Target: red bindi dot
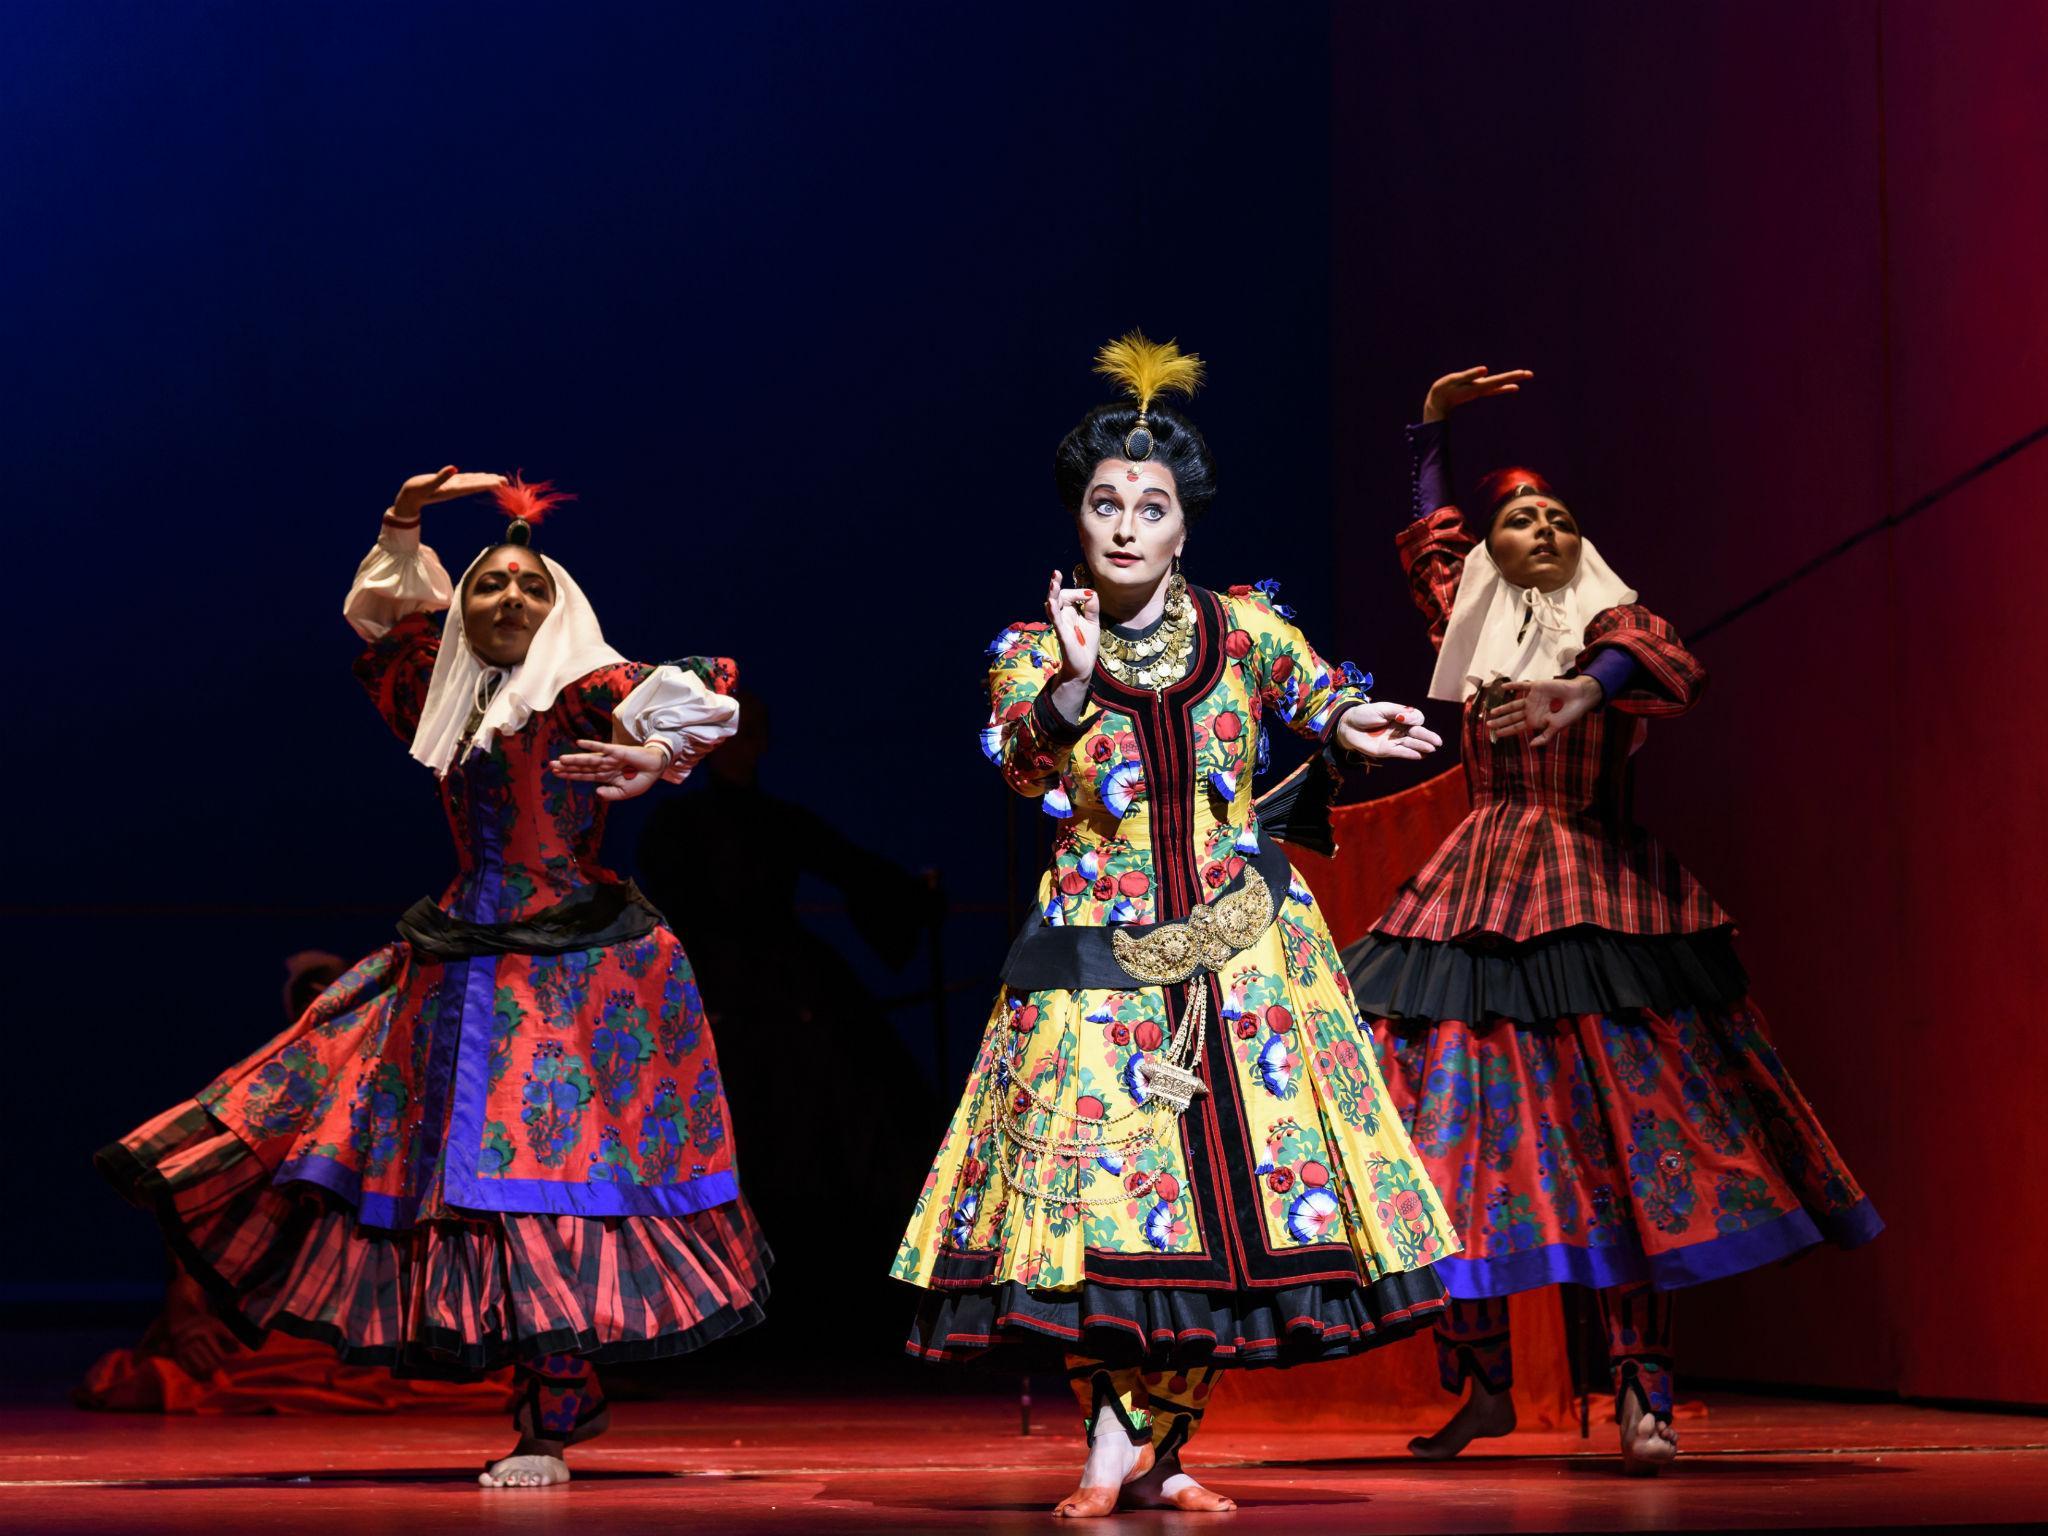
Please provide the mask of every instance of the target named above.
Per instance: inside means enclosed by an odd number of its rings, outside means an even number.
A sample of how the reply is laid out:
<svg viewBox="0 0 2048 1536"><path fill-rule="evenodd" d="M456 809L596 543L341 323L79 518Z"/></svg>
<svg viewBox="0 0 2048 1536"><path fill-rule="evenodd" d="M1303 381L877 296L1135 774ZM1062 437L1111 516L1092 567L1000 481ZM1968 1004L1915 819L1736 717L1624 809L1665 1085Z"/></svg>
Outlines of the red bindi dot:
<svg viewBox="0 0 2048 1536"><path fill-rule="evenodd" d="M1140 478L1138 473L1135 469L1127 470L1126 479L1130 482L1136 482Z"/></svg>
<svg viewBox="0 0 2048 1536"><path fill-rule="evenodd" d="M508 560L507 565L508 572L512 574L517 574L520 570L520 564L515 560Z"/></svg>

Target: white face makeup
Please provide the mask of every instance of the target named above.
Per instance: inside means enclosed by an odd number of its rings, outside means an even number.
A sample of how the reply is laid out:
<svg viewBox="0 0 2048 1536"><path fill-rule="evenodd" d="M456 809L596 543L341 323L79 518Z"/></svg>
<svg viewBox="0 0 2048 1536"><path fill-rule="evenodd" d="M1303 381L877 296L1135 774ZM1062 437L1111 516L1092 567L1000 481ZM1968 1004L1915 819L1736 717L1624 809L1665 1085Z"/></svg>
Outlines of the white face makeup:
<svg viewBox="0 0 2048 1536"><path fill-rule="evenodd" d="M504 546L489 552L472 575L463 602L464 633L470 647L479 658L492 666L511 667L524 661L537 630L554 603L552 587L538 556L522 546Z"/></svg>
<svg viewBox="0 0 2048 1536"><path fill-rule="evenodd" d="M1107 459L1097 464L1077 515L1077 528L1087 565L1098 588L1112 595L1111 607L1134 607L1159 586L1186 542L1186 523L1171 470L1157 463ZM1119 606L1113 599L1120 596L1127 600Z"/></svg>
<svg viewBox="0 0 2048 1536"><path fill-rule="evenodd" d="M1562 503L1549 496L1529 495L1512 500L1497 514L1487 540L1488 549L1508 582L1552 593L1569 583L1580 567L1581 539L1575 518Z"/></svg>

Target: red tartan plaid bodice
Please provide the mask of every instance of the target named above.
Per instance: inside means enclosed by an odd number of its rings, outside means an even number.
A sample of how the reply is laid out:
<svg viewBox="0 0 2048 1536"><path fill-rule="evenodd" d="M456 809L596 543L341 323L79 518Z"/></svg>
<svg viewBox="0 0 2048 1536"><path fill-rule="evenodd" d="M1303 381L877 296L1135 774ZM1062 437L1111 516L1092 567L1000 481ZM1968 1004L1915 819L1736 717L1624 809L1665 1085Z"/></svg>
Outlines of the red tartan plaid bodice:
<svg viewBox="0 0 2048 1536"><path fill-rule="evenodd" d="M1707 674L1668 622L1638 603L1602 611L1587 626L1582 661L1604 646L1625 650L1636 665L1630 685L1540 749L1521 738L1489 742L1477 696L1464 704L1461 750L1473 809L1422 870L1405 884L1375 931L1440 941L1488 936L1519 942L1581 924L1634 935L1698 932L1733 921L1686 869L1633 821L1632 758L1648 718L1682 714L1698 702ZM1446 507L1409 525L1399 542L1412 593L1440 644L1470 539L1455 508Z"/></svg>

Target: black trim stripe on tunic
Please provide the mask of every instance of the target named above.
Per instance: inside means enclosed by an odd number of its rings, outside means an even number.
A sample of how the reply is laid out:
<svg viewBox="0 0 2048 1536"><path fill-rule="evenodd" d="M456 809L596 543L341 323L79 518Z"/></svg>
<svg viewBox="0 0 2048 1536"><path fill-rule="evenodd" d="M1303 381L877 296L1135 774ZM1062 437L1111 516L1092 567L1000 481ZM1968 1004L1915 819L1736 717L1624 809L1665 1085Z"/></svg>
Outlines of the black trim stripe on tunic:
<svg viewBox="0 0 2048 1536"><path fill-rule="evenodd" d="M1275 1288L1319 1280L1366 1281L1349 1249L1329 1245L1275 1251L1266 1240L1249 1119L1234 1072L1213 1073L1212 1062L1234 1060L1223 1030L1221 989L1216 977L1204 975L1210 993L1202 1076L1209 1089L1180 1121L1202 1237L1224 1252L1189 1256L1122 1254L1086 1250L1087 1275L1098 1282L1118 1285L1211 1288ZM1198 617L1196 646L1186 677L1158 693L1128 686L1098 668L1091 690L1093 701L1132 719L1146 767L1146 807L1155 872L1162 893L1158 921L1181 921L1201 902L1193 816L1197 791L1192 710L1222 679L1227 614L1213 592L1192 589ZM1178 1019L1188 1003L1185 985L1163 988L1167 1019ZM1239 1134L1227 1135L1218 1104L1217 1089L1227 1084ZM1329 1267L1341 1253L1342 1268Z"/></svg>

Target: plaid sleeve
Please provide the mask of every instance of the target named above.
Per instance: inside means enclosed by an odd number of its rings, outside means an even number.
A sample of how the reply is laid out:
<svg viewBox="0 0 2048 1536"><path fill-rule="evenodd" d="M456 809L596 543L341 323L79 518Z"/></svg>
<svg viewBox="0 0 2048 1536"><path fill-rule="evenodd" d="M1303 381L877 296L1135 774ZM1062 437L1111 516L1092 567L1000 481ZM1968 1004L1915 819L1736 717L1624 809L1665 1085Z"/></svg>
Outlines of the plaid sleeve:
<svg viewBox="0 0 2048 1536"><path fill-rule="evenodd" d="M1671 623L1637 603L1603 610L1588 623L1577 669L1582 671L1595 652L1605 647L1623 652L1637 665L1625 688L1607 701L1608 707L1625 714L1653 717L1676 716L1689 711L1702 696L1708 679L1705 667L1685 646Z"/></svg>
<svg viewBox="0 0 2048 1536"><path fill-rule="evenodd" d="M1431 645L1441 647L1467 555L1476 542L1465 526L1460 510L1454 506L1444 506L1412 521L1396 537L1397 549L1414 603L1428 622Z"/></svg>

